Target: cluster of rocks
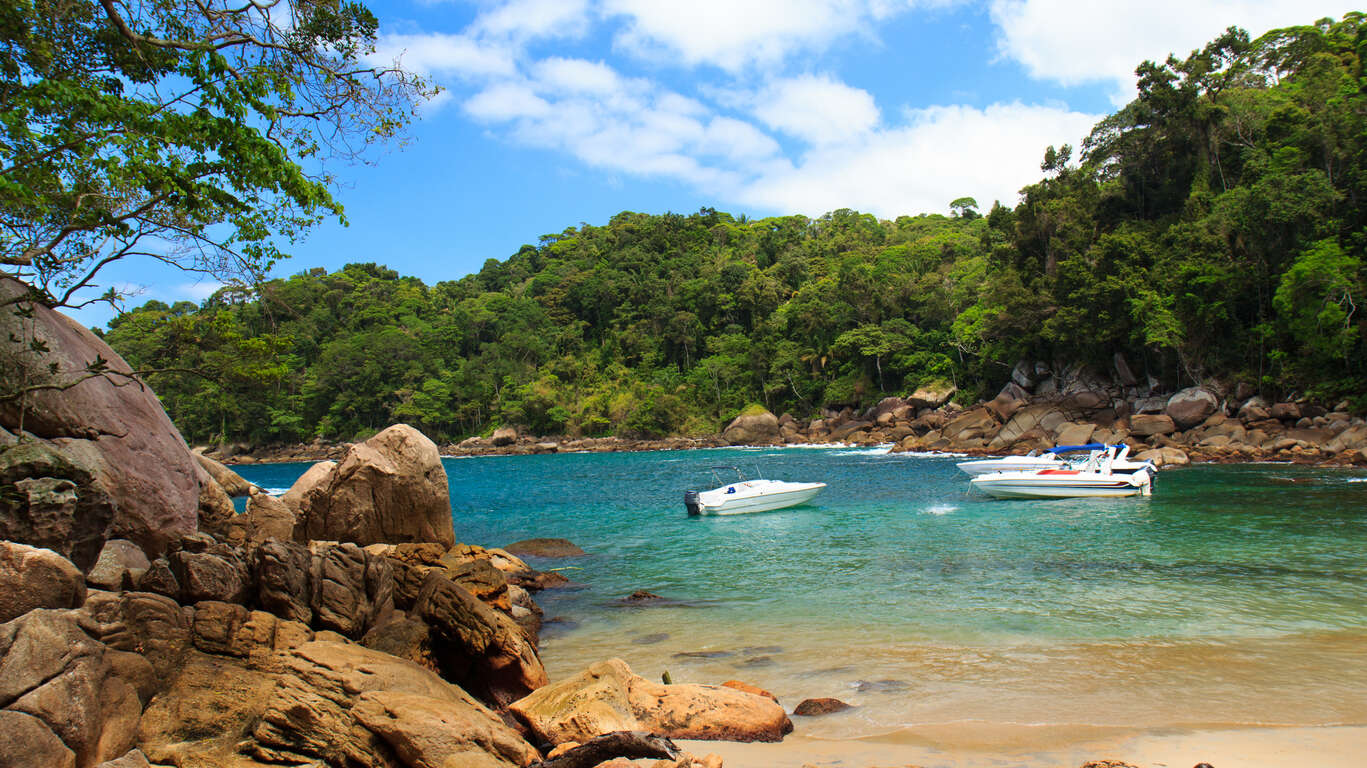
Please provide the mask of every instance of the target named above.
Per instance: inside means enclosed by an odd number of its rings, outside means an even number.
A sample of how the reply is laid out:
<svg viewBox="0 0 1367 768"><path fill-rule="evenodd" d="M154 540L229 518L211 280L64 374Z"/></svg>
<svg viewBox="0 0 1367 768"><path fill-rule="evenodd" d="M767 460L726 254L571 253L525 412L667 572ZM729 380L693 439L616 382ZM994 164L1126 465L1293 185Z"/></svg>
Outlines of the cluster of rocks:
<svg viewBox="0 0 1367 768"><path fill-rule="evenodd" d="M37 305L22 327L0 327L44 353L14 356L21 382L68 377L0 402L0 735L0 766L90 767L316 765L380 768L439 766L567 768L596 765L619 756L659 758L664 766L720 766L720 759L687 756L669 738L778 739L791 727L781 707L770 699L716 686L654 686L613 661L611 686L597 673L551 686L537 654L541 613L531 593L565 582L558 574L538 572L507 551L456 543L445 476L435 444L408 426L397 425L311 469L279 500L259 491L220 463L191 453L155 399L116 354L85 329ZM229 491L247 496L244 512L236 511ZM0 299L14 299L14 286L0 282ZM598 706L612 718L584 712Z"/></svg>
<svg viewBox="0 0 1367 768"><path fill-rule="evenodd" d="M1051 378L1032 393L1013 381L994 399L965 409L949 401L953 387L925 388L907 397L888 397L860 414L847 408L807 422L766 413L737 417L722 435L729 444L792 444L834 442L868 445L893 443L895 451L948 451L975 454L1023 453L1062 444L1127 443L1139 457L1161 464L1184 464L1190 461L1234 461L1273 460L1367 465L1367 421L1350 413L1345 402L1331 410L1312 403L1270 403L1246 391L1223 392L1205 387L1190 387L1169 395L1126 396L1087 377L1084 370L1060 390Z"/></svg>

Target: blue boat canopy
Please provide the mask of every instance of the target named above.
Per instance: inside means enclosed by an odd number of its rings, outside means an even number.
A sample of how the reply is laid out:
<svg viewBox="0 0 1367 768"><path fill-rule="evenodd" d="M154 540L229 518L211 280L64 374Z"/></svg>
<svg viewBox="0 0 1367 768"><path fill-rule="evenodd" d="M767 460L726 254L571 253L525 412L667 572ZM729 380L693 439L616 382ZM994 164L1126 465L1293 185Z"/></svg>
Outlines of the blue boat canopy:
<svg viewBox="0 0 1367 768"><path fill-rule="evenodd" d="M1069 446L1056 446L1049 451L1056 454L1075 452L1105 450L1109 447L1107 444L1095 443L1090 444Z"/></svg>

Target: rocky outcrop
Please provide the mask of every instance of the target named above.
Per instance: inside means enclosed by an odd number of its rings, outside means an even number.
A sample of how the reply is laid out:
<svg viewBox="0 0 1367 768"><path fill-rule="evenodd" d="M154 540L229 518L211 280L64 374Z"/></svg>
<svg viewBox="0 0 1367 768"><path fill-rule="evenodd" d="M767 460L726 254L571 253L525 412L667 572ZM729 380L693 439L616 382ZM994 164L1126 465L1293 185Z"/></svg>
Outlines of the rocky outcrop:
<svg viewBox="0 0 1367 768"><path fill-rule="evenodd" d="M723 440L729 445L753 445L770 444L778 441L780 431L777 417L766 409L752 407L738 415L723 431Z"/></svg>
<svg viewBox="0 0 1367 768"><path fill-rule="evenodd" d="M86 576L87 585L104 590L117 591L134 588L150 567L150 562L141 549L131 541L120 539L110 539L105 544L98 557L95 565Z"/></svg>
<svg viewBox="0 0 1367 768"><path fill-rule="evenodd" d="M454 540L446 477L435 444L410 426L400 424L387 428L364 443L354 445L343 460L322 481L301 495L294 537L297 541L320 540L351 542L362 546L375 543L434 542L452 546Z"/></svg>
<svg viewBox="0 0 1367 768"><path fill-rule="evenodd" d="M922 385L905 398L906 403L915 409L928 408L939 408L949 401L957 391L956 387L946 382L929 382Z"/></svg>
<svg viewBox="0 0 1367 768"><path fill-rule="evenodd" d="M297 512L305 496L315 489L322 493L321 487L328 481L333 471L337 467L337 462L331 460L318 462L309 467L279 499L283 503L292 510Z"/></svg>
<svg viewBox="0 0 1367 768"><path fill-rule="evenodd" d="M34 748L30 764L71 765L77 768L87 768L123 755L133 748L142 707L137 688L121 675L107 646L86 634L70 612L39 609L0 625L0 721L14 728L26 748Z"/></svg>
<svg viewBox="0 0 1367 768"><path fill-rule="evenodd" d="M7 622L38 608L78 608L86 601L86 585L81 573L70 561L50 550L0 540L0 623Z"/></svg>
<svg viewBox="0 0 1367 768"><path fill-rule="evenodd" d="M0 400L0 426L16 435L27 433L27 441L0 449L0 538L55 549L83 568L91 566L107 538L127 538L152 555L161 553L172 538L196 531L200 487L194 458L150 388L132 376L132 368L100 339L76 322L35 302L20 302L32 320L17 317L9 302L23 298L27 289L16 281L0 278L0 298L8 307L0 316L0 362L6 370L6 381L53 385L52 389L33 391L24 398ZM33 352L29 342L43 344L44 352Z"/></svg>
<svg viewBox="0 0 1367 768"><path fill-rule="evenodd" d="M531 765L541 755L495 715L460 690L415 664L357 645L339 641L307 640L296 645L257 643L238 656L194 650L171 688L148 707L140 726L139 743L153 762L196 765L291 764L445 766L496 768Z"/></svg>
<svg viewBox="0 0 1367 768"><path fill-rule="evenodd" d="M592 665L579 676L540 689L509 707L511 712L543 743L558 744L571 741L582 743L600 735L617 731L641 730L671 738L749 741L779 741L793 728L781 706L767 698L723 686L654 683L633 674L625 662L615 659Z"/></svg>
<svg viewBox="0 0 1367 768"><path fill-rule="evenodd" d="M193 452L193 457L198 463L229 496L234 497L247 496L255 486L248 482L238 474L223 464L198 452Z"/></svg>

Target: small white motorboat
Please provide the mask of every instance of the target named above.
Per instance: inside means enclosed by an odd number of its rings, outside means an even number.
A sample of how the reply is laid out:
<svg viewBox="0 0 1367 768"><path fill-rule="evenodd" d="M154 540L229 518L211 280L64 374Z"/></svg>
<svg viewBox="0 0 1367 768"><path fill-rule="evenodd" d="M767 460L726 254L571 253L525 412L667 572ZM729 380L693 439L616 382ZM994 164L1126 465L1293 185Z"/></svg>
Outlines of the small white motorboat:
<svg viewBox="0 0 1367 768"><path fill-rule="evenodd" d="M1115 446L1099 443L1070 446L1057 446L1041 454L1034 452L1024 455L960 462L956 464L959 469L972 477L995 472L1028 472L1046 469L1066 469L1073 468L1113 448L1117 451L1111 461L1112 473L1123 474L1144 470L1157 471L1151 461L1135 461L1128 459L1129 446L1122 443ZM1088 456L1077 456L1085 451Z"/></svg>
<svg viewBox="0 0 1367 768"><path fill-rule="evenodd" d="M1155 471L1151 465L1127 471L1114 471L1113 463L1120 452L1116 446L1109 446L1106 450L1093 455L1084 463L1063 468L1047 468L1034 470L993 472L977 475L970 480L971 487L998 498L1046 498L1151 496Z"/></svg>
<svg viewBox="0 0 1367 768"><path fill-rule="evenodd" d="M808 483L761 479L746 479L737 467L712 467L713 473L719 483L718 469L735 471L739 479L735 482L705 491L685 491L685 505L690 515L727 515L767 511L785 508L805 503L826 487L825 483Z"/></svg>

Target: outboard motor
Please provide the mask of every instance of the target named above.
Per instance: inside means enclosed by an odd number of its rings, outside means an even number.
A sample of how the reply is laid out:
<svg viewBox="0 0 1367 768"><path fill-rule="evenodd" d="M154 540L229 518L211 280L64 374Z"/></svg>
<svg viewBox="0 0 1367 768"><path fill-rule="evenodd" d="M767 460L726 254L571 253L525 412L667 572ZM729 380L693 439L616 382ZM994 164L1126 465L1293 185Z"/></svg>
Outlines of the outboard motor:
<svg viewBox="0 0 1367 768"><path fill-rule="evenodd" d="M701 505L698 491L686 491L684 495L684 502L689 515L694 516L701 514Z"/></svg>

